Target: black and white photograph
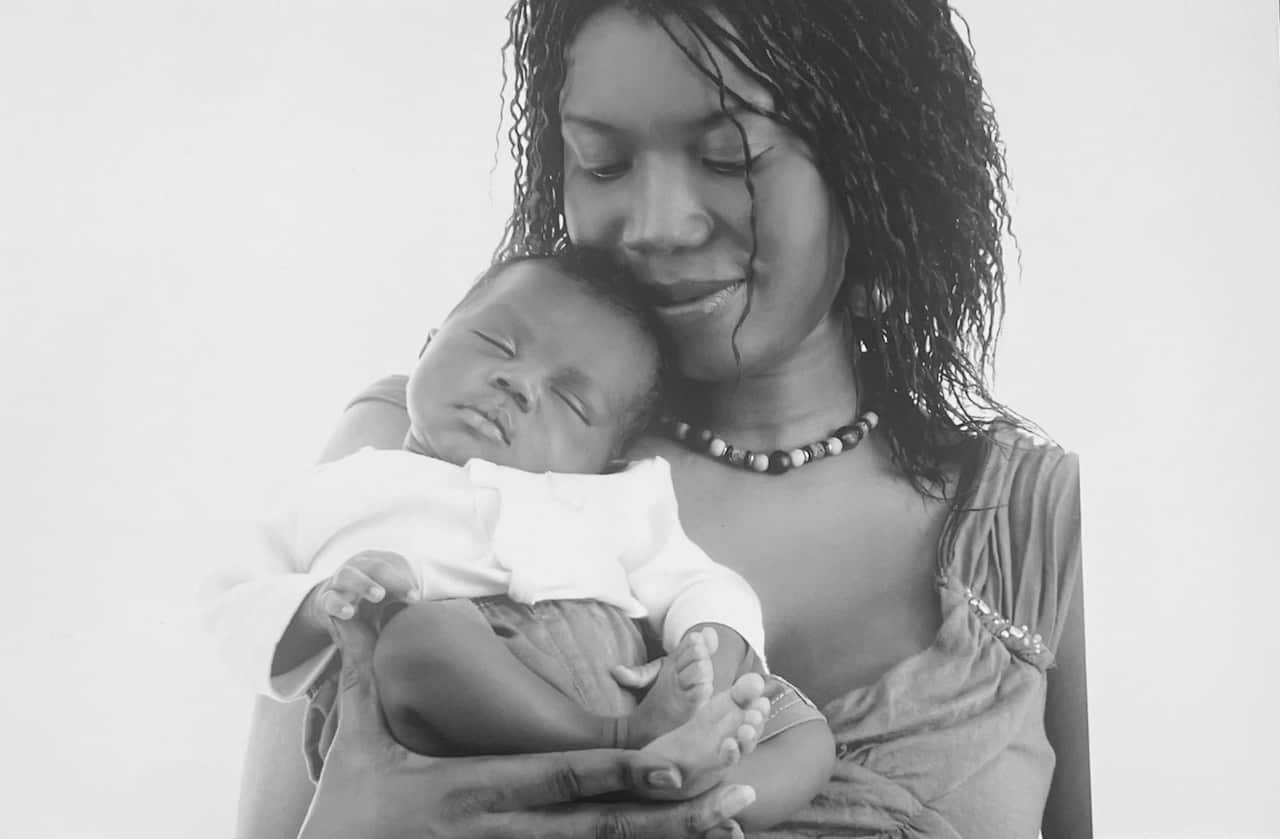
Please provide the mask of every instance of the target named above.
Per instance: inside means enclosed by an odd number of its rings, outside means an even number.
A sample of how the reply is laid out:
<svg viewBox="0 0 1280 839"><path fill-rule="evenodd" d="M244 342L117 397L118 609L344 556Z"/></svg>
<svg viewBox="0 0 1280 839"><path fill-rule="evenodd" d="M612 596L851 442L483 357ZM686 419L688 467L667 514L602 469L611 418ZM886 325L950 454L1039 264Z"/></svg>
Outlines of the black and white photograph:
<svg viewBox="0 0 1280 839"><path fill-rule="evenodd" d="M1276 383L1280 381L1280 5L1274 0L1162 3L1145 0L374 0L364 3L0 0L0 512L10 587L0 635L0 742L8 759L0 834L28 839L515 839L519 838L1280 839L1280 677Z"/></svg>

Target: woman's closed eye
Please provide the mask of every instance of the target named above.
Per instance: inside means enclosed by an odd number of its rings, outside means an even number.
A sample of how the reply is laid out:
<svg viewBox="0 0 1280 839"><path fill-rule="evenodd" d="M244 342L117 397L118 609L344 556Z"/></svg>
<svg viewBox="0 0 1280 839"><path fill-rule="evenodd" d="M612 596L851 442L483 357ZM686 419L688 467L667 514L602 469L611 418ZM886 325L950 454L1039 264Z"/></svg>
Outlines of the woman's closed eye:
<svg viewBox="0 0 1280 839"><path fill-rule="evenodd" d="M736 154L720 155L714 153L703 156L702 161L703 165L717 174L730 175L741 175L749 169L755 166L769 149L765 149L754 155L744 155L740 152Z"/></svg>
<svg viewBox="0 0 1280 839"><path fill-rule="evenodd" d="M609 181L617 179L626 173L629 167L628 163L619 161L621 162L592 165L584 164L582 166L583 171L591 178L598 181Z"/></svg>
<svg viewBox="0 0 1280 839"><path fill-rule="evenodd" d="M515 352L514 343L504 338L482 332L477 330L472 330L474 334L509 357L515 357Z"/></svg>

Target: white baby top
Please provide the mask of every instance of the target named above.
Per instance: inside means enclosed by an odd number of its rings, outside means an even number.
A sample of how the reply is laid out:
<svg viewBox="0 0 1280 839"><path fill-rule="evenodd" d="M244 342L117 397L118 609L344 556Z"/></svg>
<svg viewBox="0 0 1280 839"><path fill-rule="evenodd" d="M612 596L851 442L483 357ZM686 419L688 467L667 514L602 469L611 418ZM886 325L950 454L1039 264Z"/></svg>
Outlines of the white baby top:
<svg viewBox="0 0 1280 839"><path fill-rule="evenodd" d="M297 698L320 675L335 649L330 647L292 671L272 677L269 672L278 642L309 590L358 552L377 549L401 554L408 560L425 599L470 598L502 594L525 604L554 599L593 599L617 606L633 619L647 618L669 652L692 626L710 621L732 627L763 658L764 640L759 600L742 576L714 562L686 536L679 523L669 464L660 457L637 462L614 475L533 474L473 458L464 467L405 451L365 449L346 458L314 468L285 493L281 505L263 523L264 550L259 565L227 580L206 613L206 621L228 660L256 690L283 700Z"/></svg>

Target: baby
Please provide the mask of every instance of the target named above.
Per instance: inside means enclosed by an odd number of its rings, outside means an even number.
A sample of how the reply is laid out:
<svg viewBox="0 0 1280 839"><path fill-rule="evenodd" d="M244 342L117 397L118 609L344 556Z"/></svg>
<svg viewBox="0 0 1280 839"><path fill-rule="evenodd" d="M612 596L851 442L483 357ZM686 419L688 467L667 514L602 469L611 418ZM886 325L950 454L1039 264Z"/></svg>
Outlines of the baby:
<svg viewBox="0 0 1280 839"><path fill-rule="evenodd" d="M280 571L242 582L223 593L210 613L215 633L258 688L282 700L309 695L308 737L313 773L333 733L333 651L329 619L369 619L381 627L373 666L385 717L394 737L413 750L437 755L523 753L606 747L647 748L668 758L681 770L667 797L689 798L725 780L753 785L758 797L739 819L748 830L768 827L807 803L830 776L835 748L825 721L808 700L764 668L762 619L757 598L741 576L709 559L680 529L668 464L659 458L625 464L616 460L652 418L661 394L663 356L653 322L628 277L603 255L572 248L552 256L514 259L486 271L424 348L406 389L410 428L401 452L366 450L313 470L264 527ZM640 619L659 637L666 657L648 664ZM638 703L616 685L645 690Z"/></svg>

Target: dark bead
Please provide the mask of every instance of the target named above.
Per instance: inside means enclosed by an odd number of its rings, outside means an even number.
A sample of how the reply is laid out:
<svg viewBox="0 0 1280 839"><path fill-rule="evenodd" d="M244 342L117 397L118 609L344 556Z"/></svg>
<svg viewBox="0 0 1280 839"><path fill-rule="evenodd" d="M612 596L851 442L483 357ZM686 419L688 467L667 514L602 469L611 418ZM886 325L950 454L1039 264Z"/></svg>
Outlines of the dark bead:
<svg viewBox="0 0 1280 839"><path fill-rule="evenodd" d="M780 474L789 470L792 466L791 458L787 452L780 450L775 450L769 457L769 467L768 472L771 474Z"/></svg>
<svg viewBox="0 0 1280 839"><path fill-rule="evenodd" d="M709 444L714 435L709 429L703 429L697 433L696 438L704 447Z"/></svg>
<svg viewBox="0 0 1280 839"><path fill-rule="evenodd" d="M727 450L726 457L729 463L735 466L745 466L746 450L738 449L730 445Z"/></svg>
<svg viewBox="0 0 1280 839"><path fill-rule="evenodd" d="M827 451L824 442L816 442L805 448L806 456L806 462L810 461L820 459L827 455Z"/></svg>

